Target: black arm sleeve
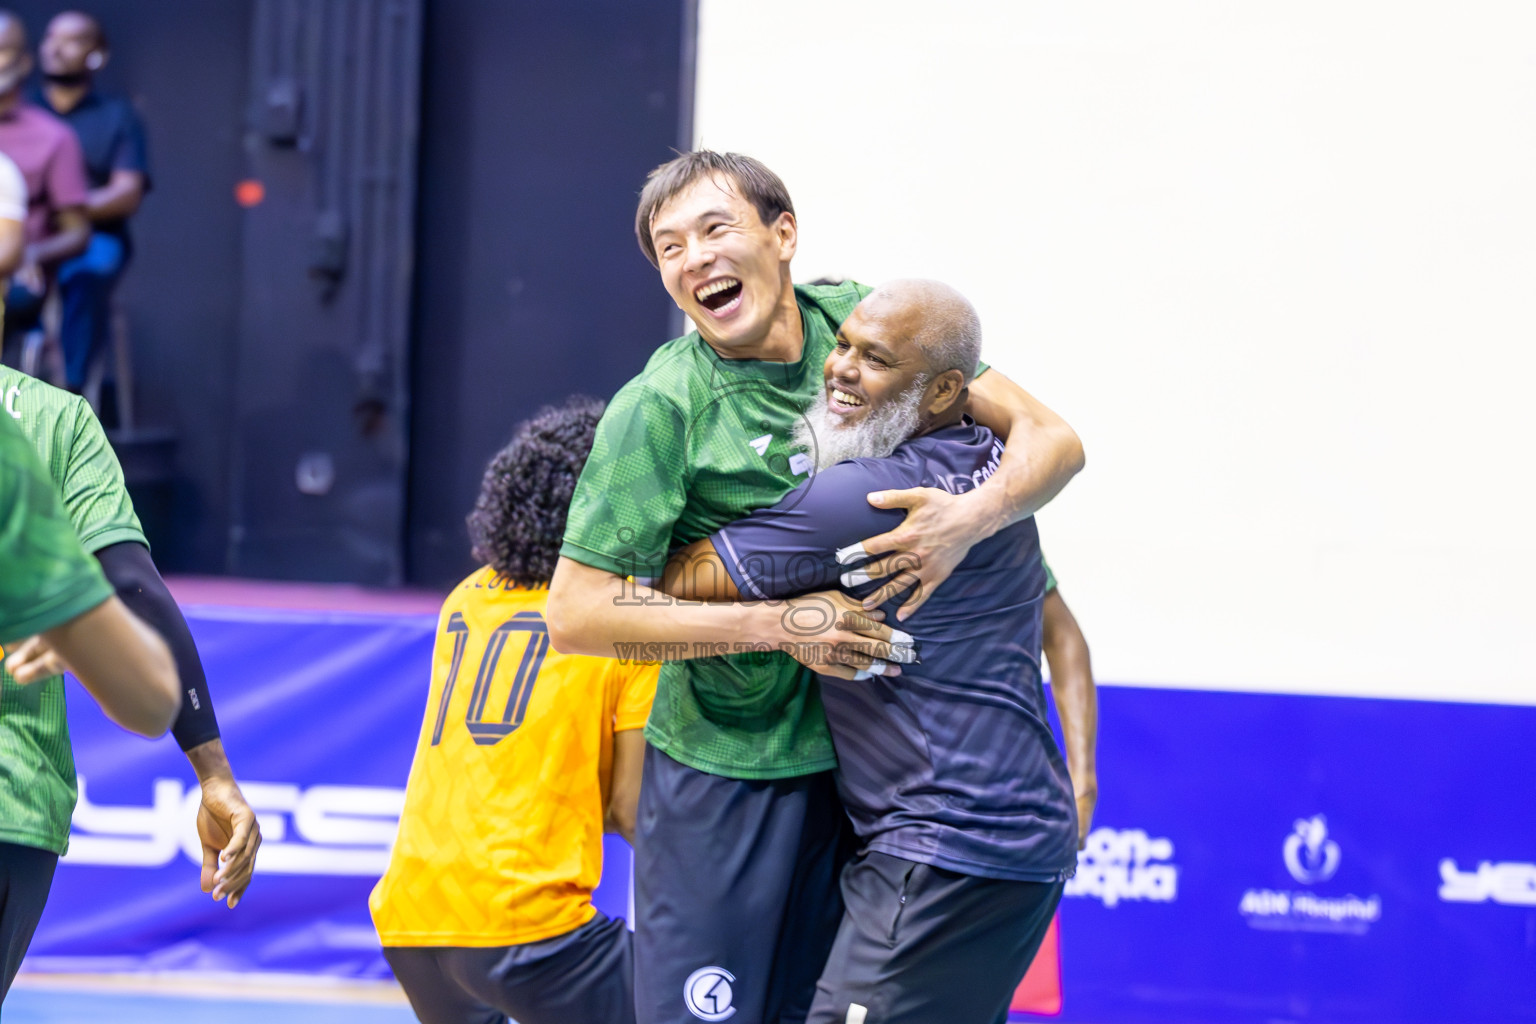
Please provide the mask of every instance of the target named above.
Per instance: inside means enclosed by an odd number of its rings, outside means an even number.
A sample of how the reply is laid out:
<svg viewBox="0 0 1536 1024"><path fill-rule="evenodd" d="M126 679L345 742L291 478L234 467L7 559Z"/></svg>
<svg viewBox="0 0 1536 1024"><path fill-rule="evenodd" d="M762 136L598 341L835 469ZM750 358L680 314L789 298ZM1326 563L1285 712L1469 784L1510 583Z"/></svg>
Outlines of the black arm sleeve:
<svg viewBox="0 0 1536 1024"><path fill-rule="evenodd" d="M140 543L129 541L106 546L95 553L106 577L126 606L161 636L171 650L181 682L183 697L179 714L172 727L172 732L183 751L218 738L220 734L203 667L187 623L152 561L149 551Z"/></svg>

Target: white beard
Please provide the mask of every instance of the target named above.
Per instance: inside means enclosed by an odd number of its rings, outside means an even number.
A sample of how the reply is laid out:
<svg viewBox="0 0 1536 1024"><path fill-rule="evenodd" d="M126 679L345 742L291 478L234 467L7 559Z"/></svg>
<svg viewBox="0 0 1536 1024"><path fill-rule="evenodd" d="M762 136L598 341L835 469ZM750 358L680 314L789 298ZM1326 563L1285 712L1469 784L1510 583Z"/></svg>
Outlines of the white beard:
<svg viewBox="0 0 1536 1024"><path fill-rule="evenodd" d="M794 446L806 448L814 459L817 472L840 462L856 458L884 458L917 431L921 422L920 405L927 382L918 378L908 389L878 408L872 408L856 425L844 426L839 418L829 412L827 388L823 387L796 426L793 440Z"/></svg>

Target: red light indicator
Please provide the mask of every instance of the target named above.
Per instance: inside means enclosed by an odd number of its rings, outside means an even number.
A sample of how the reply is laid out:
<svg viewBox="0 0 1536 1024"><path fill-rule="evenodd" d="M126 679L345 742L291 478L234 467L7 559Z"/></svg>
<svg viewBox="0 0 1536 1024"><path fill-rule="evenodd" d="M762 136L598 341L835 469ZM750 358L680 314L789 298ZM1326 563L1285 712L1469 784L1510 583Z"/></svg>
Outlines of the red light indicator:
<svg viewBox="0 0 1536 1024"><path fill-rule="evenodd" d="M235 200L241 207L250 208L257 206L265 199L265 189L263 183L255 179L245 179L236 184L234 191Z"/></svg>

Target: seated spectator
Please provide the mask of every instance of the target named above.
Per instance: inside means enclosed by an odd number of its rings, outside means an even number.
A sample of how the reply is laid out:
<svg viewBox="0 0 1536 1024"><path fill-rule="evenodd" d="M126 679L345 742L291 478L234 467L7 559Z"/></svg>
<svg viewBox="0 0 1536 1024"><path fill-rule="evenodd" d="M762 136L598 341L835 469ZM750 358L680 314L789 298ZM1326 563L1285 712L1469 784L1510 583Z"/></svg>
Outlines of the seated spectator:
<svg viewBox="0 0 1536 1024"><path fill-rule="evenodd" d="M80 143L66 124L23 99L24 83L32 68L25 27L14 13L0 9L0 151L16 163L25 181L29 201L25 226L26 250L21 267L14 273L5 299L7 337L35 326L46 293L48 276L59 264L84 252L91 236L85 209L88 193ZM84 380L69 382L78 387Z"/></svg>
<svg viewBox="0 0 1536 1024"><path fill-rule="evenodd" d="M57 278L63 306L60 336L67 385L77 392L84 383L92 358L104 349L109 333L112 294L132 253L128 224L150 186L144 130L136 110L127 98L95 92L92 76L107 64L110 54L107 38L95 17L76 11L65 11L51 20L37 52L44 83L32 96L37 105L59 117L73 129L82 148L89 187L85 211L91 223L91 236L85 252L61 265Z"/></svg>
<svg viewBox="0 0 1536 1024"><path fill-rule="evenodd" d="M25 223L27 215L27 192L25 182L14 161L0 152L0 296L4 295L4 281L21 266L25 255ZM0 317L3 317L3 305L0 305Z"/></svg>

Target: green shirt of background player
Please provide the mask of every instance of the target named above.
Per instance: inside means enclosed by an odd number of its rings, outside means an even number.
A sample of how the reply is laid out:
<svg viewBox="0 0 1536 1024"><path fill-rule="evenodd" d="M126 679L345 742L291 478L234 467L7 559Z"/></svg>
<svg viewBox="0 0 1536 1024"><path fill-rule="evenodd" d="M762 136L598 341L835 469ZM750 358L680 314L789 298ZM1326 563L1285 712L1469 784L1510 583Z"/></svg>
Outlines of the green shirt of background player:
<svg viewBox="0 0 1536 1024"><path fill-rule="evenodd" d="M249 883L261 835L254 814L241 793L224 752L200 660L184 619L155 568L118 462L97 419L84 399L8 368L0 366L0 416L16 423L51 476L79 542L94 556L124 603L170 645L186 696L172 730L199 779L203 795L196 822L203 849L202 889L236 906ZM64 709L64 688L58 665L45 663L41 650L24 644L12 653L52 678L34 685L46 698L47 715L22 723L0 722L0 732L24 728L38 755L37 779L27 783L14 777L0 777L0 807L20 803L27 810L0 818L0 842L22 834L59 853L65 849L78 790ZM0 682L8 696L16 684L1 672Z"/></svg>
<svg viewBox="0 0 1536 1024"><path fill-rule="evenodd" d="M174 666L164 642L126 610L77 539L52 483L15 424L0 416L0 647L37 635L69 666L114 722L147 736L158 736L168 728L181 701ZM37 716L45 690L16 684L5 689L0 705L0 759L7 775L43 782L33 759L34 747L19 736L18 723ZM18 808L0 805L0 842L27 839L12 832ZM16 667L22 684L42 679L31 666L14 665L13 656L6 659L6 669Z"/></svg>
<svg viewBox="0 0 1536 1024"><path fill-rule="evenodd" d="M162 733L171 724L180 703L179 680L165 642L127 610L78 540L53 485L24 436L9 416L0 415L0 646L34 635L66 663L114 722L150 737ZM48 761L52 723L63 718L62 694L26 684L43 677L36 664L14 653L5 662L20 683L8 679L0 696L0 775L7 783L0 797L0 991L2 1002L40 918L59 855L52 836L36 830L48 820L36 813L55 799L57 780Z"/></svg>
<svg viewBox="0 0 1536 1024"><path fill-rule="evenodd" d="M780 604L679 604L623 577L658 577L669 551L784 496L800 476L786 430L821 386L820 367L839 324L868 289L794 287L789 269L799 239L797 220L781 183L762 167L777 188L743 187L742 176L758 174L755 160L701 153L683 174L693 174L648 210L644 196L636 230L673 300L699 329L663 347L610 405L576 494L548 609L552 641L560 651L615 656L644 643L647 656L666 659L647 737L672 757L701 770L736 778L779 778L825 770L836 763L817 700L783 693L784 669L769 659L722 669L717 658L672 665L699 652L698 645L761 642L784 647L821 672L848 677L888 651L869 643L891 638L886 626L862 626L845 615L821 624L823 609L853 610L847 598L832 592ZM903 526L864 542L871 577L894 576L863 603L871 609L911 587L898 619L917 609L980 539L1040 509L1083 465L1082 445L1066 423L997 371L985 371L971 385L968 413L1009 442L1000 469L985 485L961 497L926 488L869 496L873 505L908 509Z"/></svg>

